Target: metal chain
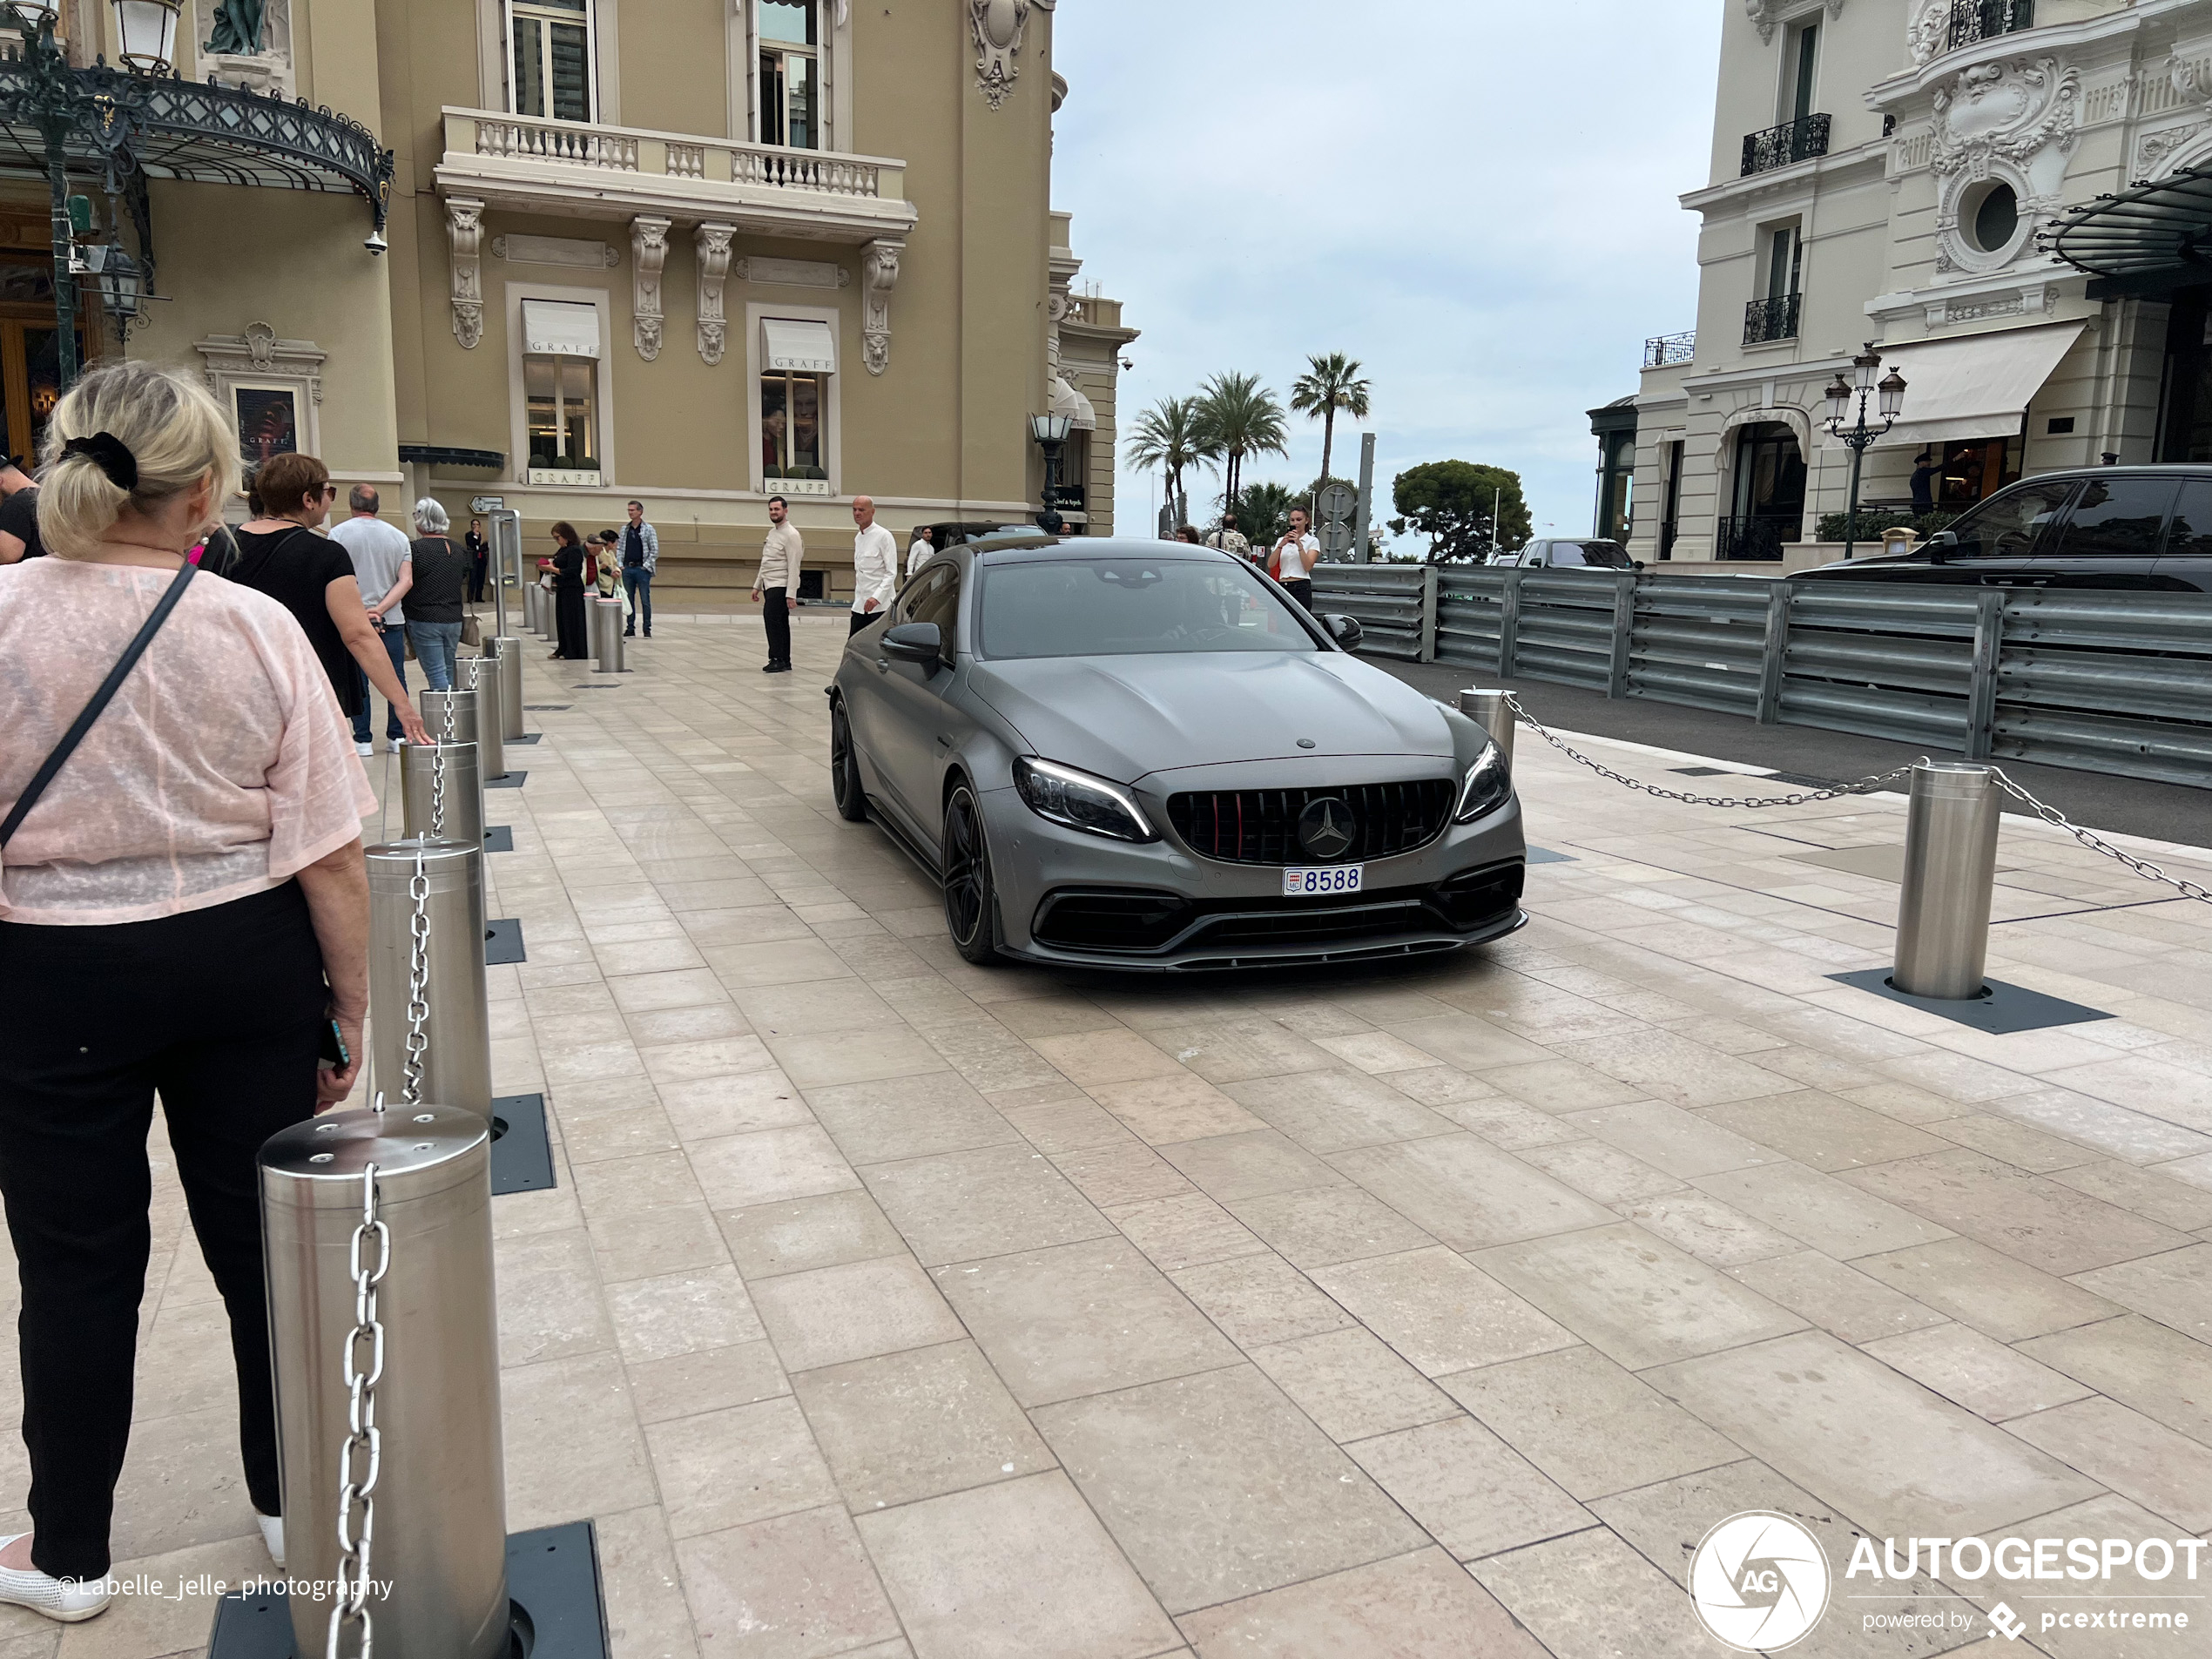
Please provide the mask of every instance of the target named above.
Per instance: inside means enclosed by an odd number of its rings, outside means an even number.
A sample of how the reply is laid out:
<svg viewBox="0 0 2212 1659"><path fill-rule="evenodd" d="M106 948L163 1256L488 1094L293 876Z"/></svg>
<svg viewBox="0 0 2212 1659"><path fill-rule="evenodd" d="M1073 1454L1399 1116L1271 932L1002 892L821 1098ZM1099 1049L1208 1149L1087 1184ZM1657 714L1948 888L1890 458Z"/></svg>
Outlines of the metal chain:
<svg viewBox="0 0 2212 1659"><path fill-rule="evenodd" d="M445 804L445 743L441 741L433 745L431 750L432 797L431 805L430 833L433 838L442 839Z"/></svg>
<svg viewBox="0 0 2212 1659"><path fill-rule="evenodd" d="M2068 819L2062 813L2035 797L1999 767L1990 768L2000 787L2028 807L2045 821L2069 833L2085 847L2114 860L2140 876L2174 887L2185 897L2212 903L2212 891L2199 884L2169 875L2160 867L2134 856Z"/></svg>
<svg viewBox="0 0 2212 1659"><path fill-rule="evenodd" d="M349 1264L355 1292L355 1318L343 1348L343 1372L349 1396L347 1433L341 1446L338 1538L341 1552L336 1567L334 1599L327 1629L325 1659L340 1659L342 1631L348 1624L359 1628L358 1659L372 1659L373 1618L367 1603L371 1584L375 1489L381 1472L381 1435L375 1421L375 1392L385 1366L385 1333L378 1315L378 1288L391 1265L390 1231L380 1216L376 1165L372 1163L364 1170L361 1218L352 1234ZM374 1270L370 1269L364 1247L373 1239L376 1245ZM368 1343L368 1367L361 1370L362 1343ZM358 1460L366 1456L365 1473Z"/></svg>
<svg viewBox="0 0 2212 1659"><path fill-rule="evenodd" d="M1575 750L1532 716L1510 692L1503 698L1520 720L1534 730L1542 739L1574 760L1609 780L1661 799L1716 807L1758 809L1778 806L1796 806L1871 792L1910 776L1914 765L1924 764L1927 759L1846 785L1781 797L1760 798L1724 798L1671 790L1632 779Z"/></svg>
<svg viewBox="0 0 2212 1659"><path fill-rule="evenodd" d="M427 910L429 890L426 864L427 840L417 837L415 868L408 888L413 910L409 921L410 951L402 1100L410 1106L421 1104L427 1038L424 1028L428 1012L427 995L428 927Z"/></svg>

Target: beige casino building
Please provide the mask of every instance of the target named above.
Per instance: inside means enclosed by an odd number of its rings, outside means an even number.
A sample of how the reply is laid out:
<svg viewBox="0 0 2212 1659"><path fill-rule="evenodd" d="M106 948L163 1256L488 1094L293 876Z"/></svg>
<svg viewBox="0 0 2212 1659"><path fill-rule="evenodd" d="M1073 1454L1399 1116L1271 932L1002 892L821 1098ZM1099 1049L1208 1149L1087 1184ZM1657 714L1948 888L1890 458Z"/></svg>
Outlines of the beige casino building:
<svg viewBox="0 0 2212 1659"><path fill-rule="evenodd" d="M1905 507L1916 455L1933 456L1937 506L1955 513L2022 475L2071 465L2212 459L2212 273L2190 250L2212 239L2212 0L1726 0L1710 173L1681 199L1701 219L1697 315L1656 324L1636 395L1591 415L1602 441L1599 529L1623 535L1635 557L1769 574L1839 557L1841 547L1815 544L1820 516L1846 509L1850 452L1822 431L1824 388L1869 341L1909 382L1901 421L1867 453L1862 502Z"/></svg>
<svg viewBox="0 0 2212 1659"><path fill-rule="evenodd" d="M139 217L118 206L125 245L151 257L154 293L122 350L201 371L238 415L251 455L291 447L321 454L337 478L382 486L389 516L428 492L465 523L471 498L496 495L520 511L532 555L560 519L587 533L621 524L627 500L643 500L661 538L657 600L677 608L743 603L776 492L807 537L809 595L850 594L851 498L869 494L890 527L1034 516L1048 481L1033 416L1068 417L1055 501L1076 529L1105 535L1114 528L1115 384L1132 330L1082 274L1065 214L1051 206L1052 116L1069 91L1052 65L1054 0L185 0L171 53L177 75L145 136ZM36 135L11 134L18 156L0 155L0 368L15 420L37 426L38 349L52 342L45 190L34 179ZM96 0L63 0L60 28L75 64L121 49L115 9ZM119 349L96 305L82 327L88 354ZM92 161L74 156L72 187L104 202ZM241 111L267 131L226 140Z"/></svg>

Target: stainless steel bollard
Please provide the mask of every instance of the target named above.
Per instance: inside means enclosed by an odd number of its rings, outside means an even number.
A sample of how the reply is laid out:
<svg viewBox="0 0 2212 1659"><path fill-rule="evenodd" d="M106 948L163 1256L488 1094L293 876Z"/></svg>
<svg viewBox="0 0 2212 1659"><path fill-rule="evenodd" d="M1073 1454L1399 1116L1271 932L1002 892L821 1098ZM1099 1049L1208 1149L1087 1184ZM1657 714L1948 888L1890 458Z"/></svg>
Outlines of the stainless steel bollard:
<svg viewBox="0 0 2212 1659"><path fill-rule="evenodd" d="M481 846L484 838L483 796L476 744L447 742L426 746L403 744L400 747L404 834L408 840L435 835L441 839ZM443 757L442 820L438 819L436 765Z"/></svg>
<svg viewBox="0 0 2212 1659"><path fill-rule="evenodd" d="M499 730L503 739L517 739L525 735L523 704L523 643L518 637L503 636L489 641L489 653L498 661Z"/></svg>
<svg viewBox="0 0 2212 1659"><path fill-rule="evenodd" d="M624 658L622 602L618 599L594 599L589 601L590 637L593 653L597 659L596 672L617 673L624 671Z"/></svg>
<svg viewBox="0 0 2212 1659"><path fill-rule="evenodd" d="M389 1267L376 1292L383 1372L373 1392L381 1453L374 1490L371 1575L369 1600L376 1652L385 1659L504 1659L509 1651L502 1447L489 1171L491 1126L481 1116L448 1106L392 1107L387 1112L336 1111L280 1130L259 1152L263 1236L279 1432L291 1620L298 1654L324 1654L337 1566L341 1453L349 1428L343 1356L356 1311L350 1247L363 1215L364 1170L375 1164L379 1217L389 1231Z"/></svg>
<svg viewBox="0 0 2212 1659"><path fill-rule="evenodd" d="M1947 1000L1973 999L1983 992L2002 799L1990 768L1954 763L1924 763L1912 768L1903 873L1892 985L1906 995Z"/></svg>
<svg viewBox="0 0 2212 1659"><path fill-rule="evenodd" d="M542 637L545 634L542 610L543 590L535 583L529 583L523 588L524 605L524 624L526 631Z"/></svg>
<svg viewBox="0 0 2212 1659"><path fill-rule="evenodd" d="M1510 770L1514 756L1517 719L1506 699L1507 694L1504 691L1469 688L1459 692L1459 710L1481 724L1502 753Z"/></svg>
<svg viewBox="0 0 2212 1659"><path fill-rule="evenodd" d="M411 892L419 853L427 885L424 998L428 1007L421 1098L489 1116L492 1096L485 955L486 926L481 836L475 845L451 840L403 840L367 849L366 856L370 887L370 1057L376 1088L389 1102L401 1099L406 1085L408 994L414 945L411 928L415 906Z"/></svg>
<svg viewBox="0 0 2212 1659"><path fill-rule="evenodd" d="M475 658L461 659L460 668L476 698L476 725L481 778L485 781L505 775L501 698L497 659L487 653Z"/></svg>

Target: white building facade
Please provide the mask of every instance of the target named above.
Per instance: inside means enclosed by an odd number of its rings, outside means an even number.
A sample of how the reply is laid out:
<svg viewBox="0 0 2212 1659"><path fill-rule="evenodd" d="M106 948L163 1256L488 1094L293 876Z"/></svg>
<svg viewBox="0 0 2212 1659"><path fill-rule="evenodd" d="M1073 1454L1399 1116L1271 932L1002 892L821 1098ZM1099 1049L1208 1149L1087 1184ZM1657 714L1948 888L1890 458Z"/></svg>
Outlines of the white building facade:
<svg viewBox="0 0 2212 1659"><path fill-rule="evenodd" d="M1847 507L1851 454L1823 430L1825 388L1870 342L1909 382L1902 420L1865 455L1862 508L1909 508L1917 457L1927 455L1922 486L1938 510L1957 512L2021 475L2060 467L2212 458L2212 353L2207 344L2212 264L2105 258L2131 234L2072 222L2134 182L2212 168L2212 0L1727 0L1710 184L1682 198L1703 219L1696 329L1649 341L1635 411L1635 469L1625 536L1637 558L1727 563L1772 574L1830 561L1842 550L1819 542L1820 520Z"/></svg>

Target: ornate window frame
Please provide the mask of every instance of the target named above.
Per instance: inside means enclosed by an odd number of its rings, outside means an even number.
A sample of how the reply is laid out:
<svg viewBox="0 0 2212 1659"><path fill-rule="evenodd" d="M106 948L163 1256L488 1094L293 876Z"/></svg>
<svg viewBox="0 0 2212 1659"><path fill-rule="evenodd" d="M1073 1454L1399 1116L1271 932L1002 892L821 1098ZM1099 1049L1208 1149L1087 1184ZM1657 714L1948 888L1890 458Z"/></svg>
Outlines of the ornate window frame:
<svg viewBox="0 0 2212 1659"><path fill-rule="evenodd" d="M852 37L849 0L813 0L820 8L822 40L818 49L825 92L820 152L849 152L853 123ZM758 0L731 0L727 24L731 99L728 133L736 141L758 144L761 139Z"/></svg>
<svg viewBox="0 0 2212 1659"><path fill-rule="evenodd" d="M241 390L280 390L293 394L299 448L303 453L320 455L320 408L323 395L322 370L328 354L310 340L280 339L270 324L253 320L239 335L213 334L195 341L192 347L203 358L203 371L211 390L229 415L234 431L238 421L238 393Z"/></svg>
<svg viewBox="0 0 2212 1659"><path fill-rule="evenodd" d="M593 125L622 125L619 61L620 0L588 0L587 14ZM488 111L512 113L510 11L512 0L476 0L480 87L479 107Z"/></svg>
<svg viewBox="0 0 2212 1659"><path fill-rule="evenodd" d="M844 328L844 314L838 307L786 304L749 300L745 308L745 347L743 428L746 435L748 488L758 495L795 493L781 480L772 489L765 478L761 455L760 376L762 320L769 317L826 322L836 336L838 368L826 376L829 384L822 415L825 425L823 448L829 499L842 497L841 401L842 382L851 369L851 347Z"/></svg>
<svg viewBox="0 0 2212 1659"><path fill-rule="evenodd" d="M608 289L509 280L503 285L502 307L507 327L510 438L509 448L509 483L526 484L529 468L528 403L524 378L526 336L522 318L522 302L528 300L592 305L598 314L600 354L596 375L597 417L600 468L599 488L613 487L618 481L613 389L615 361L611 294Z"/></svg>

